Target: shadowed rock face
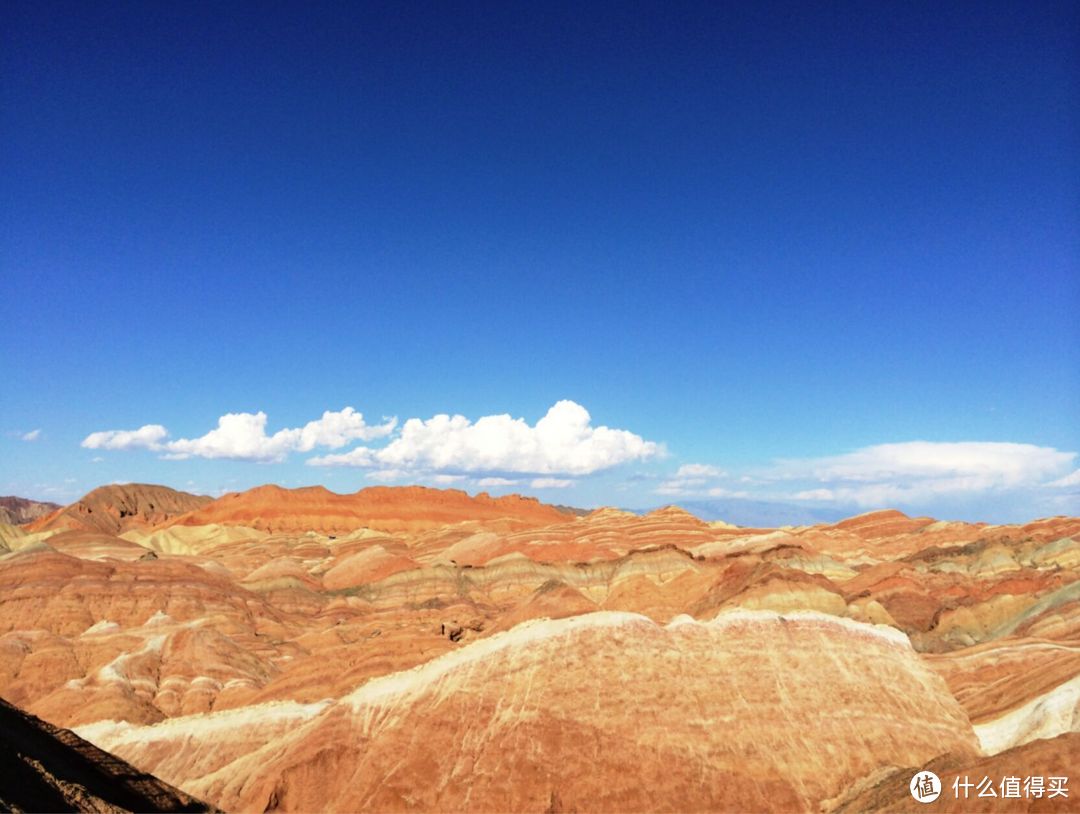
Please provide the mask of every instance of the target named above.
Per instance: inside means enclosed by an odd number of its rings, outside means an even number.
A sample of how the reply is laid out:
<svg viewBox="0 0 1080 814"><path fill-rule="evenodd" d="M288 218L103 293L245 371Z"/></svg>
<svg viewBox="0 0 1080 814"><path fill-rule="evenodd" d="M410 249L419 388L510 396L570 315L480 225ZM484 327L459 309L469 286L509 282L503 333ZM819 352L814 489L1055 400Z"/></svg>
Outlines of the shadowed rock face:
<svg viewBox="0 0 1080 814"><path fill-rule="evenodd" d="M59 729L23 712L0 699L0 799L0 809L15 811L101 811L194 812L213 811L213 808L96 747L67 730Z"/></svg>
<svg viewBox="0 0 1080 814"><path fill-rule="evenodd" d="M442 762L476 715L494 705L488 728L517 719L503 751L527 750L564 730L638 762L633 771L611 767L610 785L661 770L628 745L625 721L663 720L678 733L692 767L730 767L702 728L687 728L663 710L693 685L697 704L713 704L730 742L781 748L791 720L801 720L799 731L822 729L827 716L862 716L863 696L894 704L868 688L899 683L937 709L954 704L939 741L967 761L1080 729L1080 519L1058 517L1012 526L941 522L885 511L818 526L759 530L706 522L672 506L643 516L605 508L577 517L527 499L472 498L460 492L413 488L364 490L354 495L265 487L119 533L0 526L0 696L57 725L124 741L125 758L218 805L286 808L376 804L343 796L365 755L412 753L429 742L443 745L396 786L404 803L381 798L388 806L496 807L495 801L586 810L601 791L567 782L544 788L509 773L533 797L506 799L495 785L467 800L424 792L430 783L482 788L474 756ZM400 694L393 713L421 733L425 720L442 722L416 745L399 730L325 729L354 715L341 704L379 682L396 682L495 641L514 641L538 621L610 618L632 614L631 636L618 624L585 624L577 633L555 636L581 650L574 684L559 684L568 652L533 638L506 664L489 674L485 656L458 665L488 689L475 689L455 671L453 695ZM809 610L838 623L836 640L791 625L767 632L766 643L727 664L710 697L690 677L716 667L687 636L734 612L791 618ZM817 786L810 779L771 792L801 808L843 795L876 773L901 767L877 741L865 763L857 755L870 747L837 730L835 746L815 743L839 774ZM517 715L490 686L504 685L513 700L517 672L528 669L548 699L534 717ZM590 680L623 705L579 732ZM907 655L886 659L850 631L891 629ZM680 804L757 807L755 800L695 795L669 788ZM274 762L291 781L278 786L263 777L257 743L275 743ZM759 754L754 782L777 782L782 770ZM629 790L610 807L665 807L660 798L634 797ZM319 776L320 800L297 796L308 775ZM648 668L649 681L620 660L623 649ZM371 750L357 753L333 740L357 735ZM890 712L875 717L883 733L899 725ZM752 689L759 680L779 694L771 702ZM215 781L210 766L223 755L231 762ZM181 749L170 738L186 726L192 739ZM475 700L476 707L454 708L458 692ZM528 661L531 651L544 652L546 671ZM779 704L786 712L774 721L761 710ZM632 678L633 696L620 695L624 676ZM755 699L736 714L723 707ZM669 625L688 613L694 625ZM834 698L824 685L849 688ZM337 768L320 776L320 760ZM464 742L488 744L477 732Z"/></svg>

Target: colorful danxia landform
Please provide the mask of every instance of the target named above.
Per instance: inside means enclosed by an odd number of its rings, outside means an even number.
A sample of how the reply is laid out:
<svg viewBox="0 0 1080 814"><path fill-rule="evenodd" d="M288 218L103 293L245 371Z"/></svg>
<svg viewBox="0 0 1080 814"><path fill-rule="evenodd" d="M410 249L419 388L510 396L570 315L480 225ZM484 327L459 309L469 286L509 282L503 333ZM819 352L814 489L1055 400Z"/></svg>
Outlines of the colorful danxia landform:
<svg viewBox="0 0 1080 814"><path fill-rule="evenodd" d="M64 507L18 505L22 522L0 524L0 694L19 733L7 747L58 795L40 804L87 807L105 796L68 776L71 749L102 778L130 763L144 792L165 804L236 811L818 811L909 810L911 775L926 766L948 784L960 777L1032 772L1066 776L1080 764L1080 518L1056 517L1007 526L938 521L886 509L826 525L768 529L704 521L674 506L641 515L610 508L581 513L515 495L497 498L452 490L376 487L349 494L265 486L212 500L159 486L113 484ZM1046 797L991 800L982 808L1015 811L1048 806ZM1080 786L1051 809L1077 810ZM938 805L968 811L948 793Z"/></svg>

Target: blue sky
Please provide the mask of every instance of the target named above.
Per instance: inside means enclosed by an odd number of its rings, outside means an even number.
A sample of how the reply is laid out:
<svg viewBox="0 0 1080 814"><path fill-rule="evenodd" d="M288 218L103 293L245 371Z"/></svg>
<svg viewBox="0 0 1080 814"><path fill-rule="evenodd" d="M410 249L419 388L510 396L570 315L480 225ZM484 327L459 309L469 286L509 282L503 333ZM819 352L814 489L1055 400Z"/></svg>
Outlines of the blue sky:
<svg viewBox="0 0 1080 814"><path fill-rule="evenodd" d="M1080 11L1074 3L902 4L472 4L109 4L10 3L0 13L0 195L0 377L0 492L65 501L107 481L150 481L212 493L272 482L349 491L378 482L417 482L533 493L553 502L640 507L701 498L763 499L862 510L884 503L944 517L1011 521L1080 509L1080 98ZM97 435L150 427L142 436Z"/></svg>

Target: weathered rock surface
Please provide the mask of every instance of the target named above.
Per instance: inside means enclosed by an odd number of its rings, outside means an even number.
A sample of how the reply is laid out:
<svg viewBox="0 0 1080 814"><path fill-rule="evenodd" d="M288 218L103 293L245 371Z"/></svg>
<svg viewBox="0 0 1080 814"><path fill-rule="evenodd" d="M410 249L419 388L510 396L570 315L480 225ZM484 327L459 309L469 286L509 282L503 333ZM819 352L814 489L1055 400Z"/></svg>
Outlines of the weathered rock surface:
<svg viewBox="0 0 1080 814"><path fill-rule="evenodd" d="M755 530L701 520L674 506L641 516L608 508L578 516L527 499L470 497L461 492L414 488L363 490L353 495L263 487L148 524L152 516L127 514L107 530L56 523L47 531L0 524L0 695L58 726L81 727L111 720L157 733L180 721L285 720L282 731L304 728L374 682L401 677L520 631L539 618L565 622L604 611L649 619L655 645L680 649L683 635L733 612L791 615L811 610L848 630L883 624L911 646L907 652L963 712L953 735L964 739L963 760L998 753L1080 729L1080 519L1058 517L1012 526L940 522L885 510L826 525ZM798 668L809 674L860 660L855 637L829 643L830 668L809 661ZM739 714L747 737L779 741L784 724ZM212 755L202 755L166 778L190 791ZM604 636L623 636L618 625L597 625L582 633L598 653L607 653ZM615 657L589 669L613 688L624 669ZM541 808L591 807L551 787ZM634 716L664 715L654 705L670 702L643 691ZM796 695L815 727L827 713L820 699ZM650 655L657 675L676 688L685 678ZM861 779L851 776L834 789L819 788L822 800L849 792ZM335 752L325 757L344 773L356 753ZM878 754L864 778L900 765ZM450 768L453 784L471 778L468 761ZM687 730L689 755L706 748L704 736ZM271 789L280 805L296 805L295 790ZM780 659L772 685L788 686L788 663ZM121 509L105 501L91 515L119 518ZM686 615L700 623L686 628L665 626ZM281 749L304 751L291 733ZM445 697L423 715L437 720ZM228 738L204 749L234 750ZM576 721L589 714L557 707ZM547 654L553 668L563 664L558 653ZM465 726L447 719L447 732Z"/></svg>
<svg viewBox="0 0 1080 814"><path fill-rule="evenodd" d="M941 796L933 802L925 804L926 810L953 812L1059 812L1080 811L1080 796L1076 789L1076 768L1080 763L1080 733L1069 733L1054 738L1036 740L995 755L972 760L966 756L947 753L926 764L884 769L858 783L838 798L826 801L823 810L837 813L911 811L924 806L914 802L908 784L917 772L929 770L938 775L941 782ZM1066 795L1050 794L1050 778L1066 778ZM1030 778L1041 780L1041 791L1035 792Z"/></svg>
<svg viewBox="0 0 1080 814"><path fill-rule="evenodd" d="M623 811L806 810L890 760L921 764L945 750L975 759L976 741L963 712L942 681L922 664L902 633L820 615L737 612L704 624L683 616L663 628L640 614L594 613L560 621L532 621L403 673L372 680L338 701L307 705L271 705L167 721L149 728L103 722L80 729L85 736L233 811L291 810L380 811L432 810L541 811L557 799L565 809Z"/></svg>

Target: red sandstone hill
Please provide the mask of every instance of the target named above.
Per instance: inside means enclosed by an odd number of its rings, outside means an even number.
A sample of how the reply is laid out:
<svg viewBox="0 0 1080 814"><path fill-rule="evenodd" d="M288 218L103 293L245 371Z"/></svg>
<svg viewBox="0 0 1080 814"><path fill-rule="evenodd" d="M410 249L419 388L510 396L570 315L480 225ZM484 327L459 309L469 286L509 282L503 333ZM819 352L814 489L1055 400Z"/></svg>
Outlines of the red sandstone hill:
<svg viewBox="0 0 1080 814"><path fill-rule="evenodd" d="M970 764L978 759L976 738L962 708L898 632L819 614L781 614L757 611L726 614L704 623L683 615L664 626L632 613L587 613L570 619L529 621L408 670L370 680L338 700L263 704L164 721L150 727L105 720L80 729L80 733L140 766L230 811L360 812L448 811L499 812L813 811L883 765L920 766L945 751Z"/></svg>
<svg viewBox="0 0 1080 814"><path fill-rule="evenodd" d="M287 489L274 485L266 485L239 493L231 493L184 515L162 524L191 526L214 524L249 527L271 532L298 532L315 531L331 534L347 533L364 527L393 532L413 532L465 521L509 520L520 526L537 526L566 521L573 516L533 498L514 495L494 498L483 492L473 497L460 490L443 490L417 486L399 487L370 487L351 494L337 494L321 486Z"/></svg>
<svg viewBox="0 0 1080 814"><path fill-rule="evenodd" d="M760 530L706 522L673 506L643 516L606 508L581 517L535 501L420 488L375 488L352 494L264 487L204 504L134 536L75 529L27 542L24 529L3 528L0 543L0 696L214 805L234 811L505 810L905 810L912 767L939 766L944 782L960 774L1063 774L1076 763L1080 708L1080 518L1055 517L1009 527L909 517L890 509L823 525ZM100 500L87 515L127 523L126 509Z"/></svg>
<svg viewBox="0 0 1080 814"><path fill-rule="evenodd" d="M159 485L135 484L112 484L95 489L73 504L59 509L28 524L27 529L33 532L59 530L97 531L109 534L120 534L126 531L146 528L164 523L177 516L196 509L212 500L208 497L194 495Z"/></svg>

